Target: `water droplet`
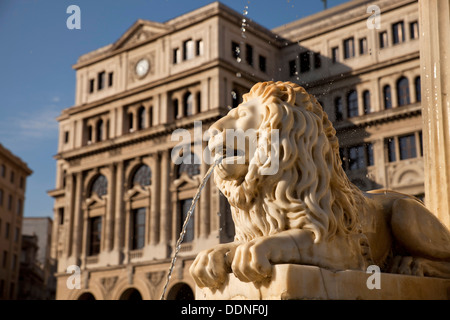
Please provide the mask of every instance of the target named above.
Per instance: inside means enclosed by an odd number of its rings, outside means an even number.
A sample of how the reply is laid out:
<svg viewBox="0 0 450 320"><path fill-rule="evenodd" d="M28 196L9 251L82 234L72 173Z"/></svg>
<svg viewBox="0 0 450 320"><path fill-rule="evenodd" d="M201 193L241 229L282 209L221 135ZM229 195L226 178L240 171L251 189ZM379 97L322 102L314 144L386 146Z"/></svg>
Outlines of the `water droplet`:
<svg viewBox="0 0 450 320"><path fill-rule="evenodd" d="M239 57L237 57L236 60L239 64L241 62L241 58Z"/></svg>
<svg viewBox="0 0 450 320"><path fill-rule="evenodd" d="M241 73L239 72L235 74L237 75L236 76L239 78L241 77Z"/></svg>
<svg viewBox="0 0 450 320"><path fill-rule="evenodd" d="M235 99L237 98L237 95L235 91L231 91L232 98ZM218 214L220 217L220 212Z"/></svg>

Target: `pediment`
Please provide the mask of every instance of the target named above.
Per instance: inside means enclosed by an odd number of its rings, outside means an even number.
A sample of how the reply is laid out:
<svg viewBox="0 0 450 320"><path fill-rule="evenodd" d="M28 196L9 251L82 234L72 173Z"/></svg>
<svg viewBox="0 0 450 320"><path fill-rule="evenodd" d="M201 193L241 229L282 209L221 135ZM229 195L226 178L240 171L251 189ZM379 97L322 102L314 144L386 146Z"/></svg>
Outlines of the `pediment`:
<svg viewBox="0 0 450 320"><path fill-rule="evenodd" d="M103 206L106 204L106 201L103 196L101 199L97 194L93 194L90 198L87 198L85 204L87 208L93 208Z"/></svg>
<svg viewBox="0 0 450 320"><path fill-rule="evenodd" d="M199 176L190 177L186 172L183 172L180 177L181 178L176 179L173 184L174 184L175 188L180 189L184 188L182 189L196 188L200 185L200 180Z"/></svg>
<svg viewBox="0 0 450 320"><path fill-rule="evenodd" d="M143 42L159 34L164 32L168 29L167 26L161 23L143 20L138 20L126 31L114 44L112 50L114 50L134 44L139 42Z"/></svg>

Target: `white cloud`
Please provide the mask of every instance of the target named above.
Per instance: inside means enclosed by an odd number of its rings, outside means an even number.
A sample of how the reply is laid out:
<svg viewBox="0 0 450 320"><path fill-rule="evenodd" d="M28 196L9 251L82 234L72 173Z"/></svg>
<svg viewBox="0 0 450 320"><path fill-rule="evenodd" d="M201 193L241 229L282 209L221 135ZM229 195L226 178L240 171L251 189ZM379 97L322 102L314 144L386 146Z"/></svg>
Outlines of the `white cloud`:
<svg viewBox="0 0 450 320"><path fill-rule="evenodd" d="M49 105L36 111L26 112L20 112L7 118L0 119L0 132L1 140L5 140L11 143L36 142L57 136L58 132L58 123L55 118L59 115L60 111L58 107L54 105Z"/></svg>

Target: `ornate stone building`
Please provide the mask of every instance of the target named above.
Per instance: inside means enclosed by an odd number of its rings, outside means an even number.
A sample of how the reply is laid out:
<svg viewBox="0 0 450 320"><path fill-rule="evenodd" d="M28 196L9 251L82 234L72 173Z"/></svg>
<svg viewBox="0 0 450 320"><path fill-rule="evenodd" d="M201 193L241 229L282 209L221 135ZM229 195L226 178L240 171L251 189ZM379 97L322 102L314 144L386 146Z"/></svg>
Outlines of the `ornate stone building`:
<svg viewBox="0 0 450 320"><path fill-rule="evenodd" d="M55 199L52 254L58 261L57 282L57 299L159 299L181 227L191 200L209 166L201 158L206 141L193 140L181 158L190 160L178 165L172 160L172 149L180 143L171 134L177 129L186 129L194 137L194 131L204 131L218 118L240 102L242 96L255 82L269 80L290 80L302 84L321 101L337 129L345 167L351 179L363 189L386 187L423 196L423 167L421 151L421 123L417 2L412 0L390 1L366 1L356 0L299 20L271 31L254 22L243 20L244 16L216 2L163 23L139 20L114 43L82 56L75 65L77 83L75 105L63 111L59 118L60 134L58 147L56 188L48 193ZM198 251L231 240L234 233L227 203L210 180L203 192L188 229L167 293L169 299L193 298L194 282L187 271ZM379 5L382 13L381 29L368 29L366 8L371 4ZM69 289L67 268L72 264L80 267L81 289Z"/></svg>
<svg viewBox="0 0 450 320"><path fill-rule="evenodd" d="M26 183L26 179L32 172L30 168L20 159L0 144L0 300L5 299L16 299L18 291L19 265L21 250L21 240L23 213L25 199Z"/></svg>

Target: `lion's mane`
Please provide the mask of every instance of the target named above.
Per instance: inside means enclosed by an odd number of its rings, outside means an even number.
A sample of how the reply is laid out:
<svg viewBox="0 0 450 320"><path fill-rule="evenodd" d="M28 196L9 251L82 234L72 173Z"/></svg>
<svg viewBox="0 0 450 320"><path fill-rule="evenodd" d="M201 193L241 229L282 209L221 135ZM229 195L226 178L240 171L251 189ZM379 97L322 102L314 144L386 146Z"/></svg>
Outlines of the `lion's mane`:
<svg viewBox="0 0 450 320"><path fill-rule="evenodd" d="M258 130L258 138L275 129L279 129L279 169L274 175L262 175L261 170L271 164L270 151L259 148L250 161L247 174L243 180L224 181L216 174L214 178L216 184L228 199L231 207L236 232L235 241L250 241L256 237L272 235L288 229L301 228L314 232L316 243L326 239L330 239L336 235L361 232L357 213L364 202L364 197L360 190L350 182L342 168L339 152L339 146L335 130L319 103L300 86L290 82L275 82L271 81L255 84L249 92L243 96L244 103L258 96L265 105L264 118ZM264 139L269 139L264 145L270 145L270 134L266 134Z"/></svg>

